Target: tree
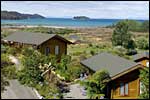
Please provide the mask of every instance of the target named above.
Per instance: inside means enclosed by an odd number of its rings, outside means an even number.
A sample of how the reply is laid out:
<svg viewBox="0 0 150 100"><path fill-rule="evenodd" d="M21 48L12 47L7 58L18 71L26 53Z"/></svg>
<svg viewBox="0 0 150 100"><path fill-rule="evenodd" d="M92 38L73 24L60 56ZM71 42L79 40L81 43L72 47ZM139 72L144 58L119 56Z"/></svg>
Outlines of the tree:
<svg viewBox="0 0 150 100"><path fill-rule="evenodd" d="M132 35L129 31L129 26L127 22L125 21L121 21L119 22L118 22L112 36L112 43L114 46L118 46L119 45L124 47L128 49L130 48L134 48L135 47L131 47L133 46L134 42L133 44L134 41L132 39ZM132 46L130 45L132 44Z"/></svg>
<svg viewBox="0 0 150 100"><path fill-rule="evenodd" d="M22 66L23 64L23 68L22 70L18 72L18 77L21 83L24 84L28 85L29 86L34 87L35 85L36 84L40 82L43 82L44 80L44 76L43 78L42 73L47 70L50 72L51 72L51 66L52 66L54 69L56 66L56 57L52 55L48 56L46 56L43 54L42 54L36 50L34 50L34 49L30 47L31 48L25 48L22 50L22 54L24 55L21 60ZM46 67L42 67L45 68L44 71L39 67L40 65L42 66L46 65ZM49 64L48 67L47 66L46 64ZM51 64L51 65L50 67L49 65ZM50 73L49 74L50 76Z"/></svg>
<svg viewBox="0 0 150 100"><path fill-rule="evenodd" d="M143 32L149 32L149 21L144 21L141 26Z"/></svg>
<svg viewBox="0 0 150 100"><path fill-rule="evenodd" d="M129 30L132 31L133 31L137 32L141 30L141 23L135 20L127 20L129 19L125 20L129 26Z"/></svg>
<svg viewBox="0 0 150 100"><path fill-rule="evenodd" d="M149 68L145 68L141 70L140 71L140 78L142 85L142 93L140 94L140 98L145 99L149 99Z"/></svg>
<svg viewBox="0 0 150 100"><path fill-rule="evenodd" d="M130 39L132 40L128 40L124 43L124 47L127 49L129 49L134 50L136 46L135 42L133 41L135 40Z"/></svg>
<svg viewBox="0 0 150 100"><path fill-rule="evenodd" d="M25 49L24 54L26 54L21 60L21 62L23 65L24 66L22 70L18 72L18 77L19 81L23 84L25 84L29 86L34 87L35 85L36 84L42 81L43 81L43 76L42 78L41 73L42 73L39 67L39 62L40 64L43 60L43 56L37 51L32 50L34 49L28 48L30 49ZM29 54L32 53L31 55Z"/></svg>
<svg viewBox="0 0 150 100"><path fill-rule="evenodd" d="M62 55L61 58L59 65L58 64L59 68L63 71L62 72L66 73L64 72L68 69L68 65L71 61L71 56L67 55L66 57L66 55Z"/></svg>
<svg viewBox="0 0 150 100"><path fill-rule="evenodd" d="M85 86L86 89L87 87L87 94L90 98L94 98L94 99L98 97L99 98L101 97L99 96L104 96L105 92L105 88L107 84L107 83L110 79L109 73L105 70L99 70L101 71L97 71L97 72L93 74L91 78L80 83L84 86Z"/></svg>

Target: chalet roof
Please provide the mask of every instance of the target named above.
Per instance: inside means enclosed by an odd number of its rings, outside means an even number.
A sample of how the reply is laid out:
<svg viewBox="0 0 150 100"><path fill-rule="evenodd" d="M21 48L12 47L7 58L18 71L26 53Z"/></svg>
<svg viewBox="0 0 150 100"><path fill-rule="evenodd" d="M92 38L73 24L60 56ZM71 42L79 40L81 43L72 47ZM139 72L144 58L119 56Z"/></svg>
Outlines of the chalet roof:
<svg viewBox="0 0 150 100"><path fill-rule="evenodd" d="M101 53L90 58L83 61L81 61L81 65L82 63L85 67L86 66L92 70L95 71L103 69L108 71L111 77L112 77L119 73L123 72L123 71L128 69L132 67L137 65L138 64L134 62L123 58L118 56L113 55L106 52L102 53Z"/></svg>
<svg viewBox="0 0 150 100"><path fill-rule="evenodd" d="M22 43L29 44L39 45L48 40L56 36L60 39L68 43L72 43L71 42L60 36L55 34L50 34L38 33L24 32L17 32L13 33L6 37L1 40L4 40L16 42Z"/></svg>
<svg viewBox="0 0 150 100"><path fill-rule="evenodd" d="M135 61L139 59L144 58L144 57L149 58L149 52L144 52L137 54L133 56L133 60Z"/></svg>

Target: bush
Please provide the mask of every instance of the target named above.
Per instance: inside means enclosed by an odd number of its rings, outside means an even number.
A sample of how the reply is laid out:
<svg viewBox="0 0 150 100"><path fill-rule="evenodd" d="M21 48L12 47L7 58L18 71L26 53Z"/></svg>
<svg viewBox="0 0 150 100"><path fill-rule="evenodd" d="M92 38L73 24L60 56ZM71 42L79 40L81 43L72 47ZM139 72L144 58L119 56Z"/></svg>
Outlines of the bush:
<svg viewBox="0 0 150 100"><path fill-rule="evenodd" d="M15 65L11 66L13 65L5 67L5 69L7 74L7 78L10 79L16 79L17 77L16 66Z"/></svg>
<svg viewBox="0 0 150 100"><path fill-rule="evenodd" d="M8 54L15 55L17 54L17 49L14 47L9 47L7 51Z"/></svg>
<svg viewBox="0 0 150 100"><path fill-rule="evenodd" d="M40 95L44 97L44 99L58 99L62 98L62 94L61 94L59 89L55 84L51 83L51 85L50 85L45 82L41 84L37 84L36 87L36 88L40 94Z"/></svg>
<svg viewBox="0 0 150 100"><path fill-rule="evenodd" d="M144 37L139 37L138 39L137 37L136 44L136 45L138 49L148 50L149 48L149 40Z"/></svg>
<svg viewBox="0 0 150 100"><path fill-rule="evenodd" d="M105 90L107 83L110 79L109 73L105 70L101 70L99 71L98 71L95 73L88 79L82 82L81 81L81 85L85 86L86 89L87 87L87 94L89 97L90 98L97 99L95 98L100 98L100 96L104 96Z"/></svg>
<svg viewBox="0 0 150 100"><path fill-rule="evenodd" d="M137 54L137 50L128 50L126 54L127 55L133 55Z"/></svg>
<svg viewBox="0 0 150 100"><path fill-rule="evenodd" d="M123 54L124 54L128 51L123 47L121 46L117 46L113 49L120 52Z"/></svg>
<svg viewBox="0 0 150 100"><path fill-rule="evenodd" d="M78 56L84 53L82 52L74 52L73 54L74 56Z"/></svg>
<svg viewBox="0 0 150 100"><path fill-rule="evenodd" d="M97 53L93 50L91 50L90 53L92 56L96 54Z"/></svg>
<svg viewBox="0 0 150 100"><path fill-rule="evenodd" d="M140 80L142 84L141 83L142 87L141 85L142 93L140 95L140 99L149 99L149 68L143 68L145 69L140 69L140 73L139 77L140 75Z"/></svg>
<svg viewBox="0 0 150 100"><path fill-rule="evenodd" d="M21 50L23 51L21 52L23 55L28 57L32 55L34 51L32 47L25 47Z"/></svg>
<svg viewBox="0 0 150 100"><path fill-rule="evenodd" d="M69 72L71 77L69 78L72 80L79 78L81 73L86 72L86 68L85 70L81 65L70 65L69 68L68 72Z"/></svg>
<svg viewBox="0 0 150 100"><path fill-rule="evenodd" d="M23 69L18 72L18 77L19 81L23 84L25 84L29 86L34 87L36 83L37 84L38 82L42 82L44 80L42 76L41 77L42 72L39 67L40 62L41 63L43 64L43 61L45 60L43 60L45 56L42 56L40 52L33 50L35 49L27 48L30 50L25 50L24 54L25 54L21 60L22 65L24 66ZM31 52L28 52L29 51Z"/></svg>
<svg viewBox="0 0 150 100"><path fill-rule="evenodd" d="M86 55L84 54L86 53L80 55L80 61L87 59Z"/></svg>
<svg viewBox="0 0 150 100"><path fill-rule="evenodd" d="M81 66L79 61L77 60L71 60L70 56L62 56L62 60L61 58L60 64L59 62L56 69L56 73L61 74L59 75L65 77L65 81L68 82L73 81L75 79L79 78L80 74L85 71L84 67Z"/></svg>
<svg viewBox="0 0 150 100"><path fill-rule="evenodd" d="M90 43L89 46L90 47L94 46Z"/></svg>

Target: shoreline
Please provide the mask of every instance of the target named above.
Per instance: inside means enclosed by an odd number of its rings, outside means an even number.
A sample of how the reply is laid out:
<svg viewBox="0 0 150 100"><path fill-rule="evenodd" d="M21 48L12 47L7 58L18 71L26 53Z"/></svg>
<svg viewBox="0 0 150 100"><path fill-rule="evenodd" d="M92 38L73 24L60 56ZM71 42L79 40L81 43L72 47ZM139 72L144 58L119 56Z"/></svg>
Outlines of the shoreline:
<svg viewBox="0 0 150 100"><path fill-rule="evenodd" d="M32 28L39 27L52 28L64 28L62 29L68 28L72 29L81 28L103 28L107 26L91 26L93 27L89 26L58 26L44 25L25 25L15 24L17 25L13 24L1 24L1 28Z"/></svg>

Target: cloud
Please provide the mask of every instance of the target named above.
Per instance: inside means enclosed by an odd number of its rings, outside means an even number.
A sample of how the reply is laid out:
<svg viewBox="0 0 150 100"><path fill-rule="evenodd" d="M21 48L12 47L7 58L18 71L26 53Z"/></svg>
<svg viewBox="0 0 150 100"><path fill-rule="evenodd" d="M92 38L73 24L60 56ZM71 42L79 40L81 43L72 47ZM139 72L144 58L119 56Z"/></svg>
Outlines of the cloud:
<svg viewBox="0 0 150 100"><path fill-rule="evenodd" d="M60 17L69 16L84 15L93 18L130 18L135 19L133 18L144 19L149 19L149 2L147 1L2 1L1 7L3 11L4 10L17 11L23 13L32 13L30 14L37 13L45 16L54 17Z"/></svg>

